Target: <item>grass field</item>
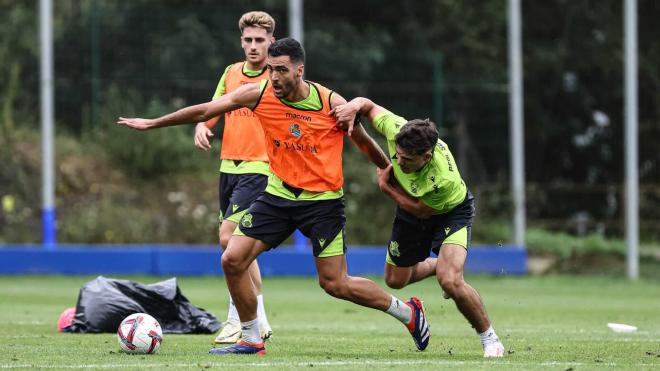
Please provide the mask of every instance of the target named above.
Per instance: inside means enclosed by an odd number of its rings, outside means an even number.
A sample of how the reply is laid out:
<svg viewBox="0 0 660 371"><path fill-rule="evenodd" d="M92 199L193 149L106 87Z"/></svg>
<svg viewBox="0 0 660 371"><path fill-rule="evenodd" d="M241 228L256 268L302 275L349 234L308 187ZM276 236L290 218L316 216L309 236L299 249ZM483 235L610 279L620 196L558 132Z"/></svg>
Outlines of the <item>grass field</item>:
<svg viewBox="0 0 660 371"><path fill-rule="evenodd" d="M578 277L515 278L468 277L470 281L481 293L499 336L503 339L508 354L502 359L483 359L478 338L455 308L453 302L442 299L436 283L432 279L397 292L401 299L417 294L424 299L433 335L428 350L418 353L403 326L385 314L331 298L321 291L314 279L294 278L267 278L264 283L267 308L275 336L267 346L267 356L219 356L207 354L213 337L209 335L165 335L159 354L134 356L120 353L115 334L86 335L56 333L56 322L61 310L75 304L79 287L94 277L0 277L0 368L51 369L185 369L224 368L252 369L264 367L275 369L400 369L412 367L416 369L539 369L562 370L605 369L660 370L660 284L656 281L633 283L608 278ZM183 292L193 304L205 308L224 320L226 313L225 282L216 278L180 278L179 283ZM629 323L640 327L637 332L629 334L613 333L605 326L609 322ZM127 277L147 283L161 280L154 277Z"/></svg>

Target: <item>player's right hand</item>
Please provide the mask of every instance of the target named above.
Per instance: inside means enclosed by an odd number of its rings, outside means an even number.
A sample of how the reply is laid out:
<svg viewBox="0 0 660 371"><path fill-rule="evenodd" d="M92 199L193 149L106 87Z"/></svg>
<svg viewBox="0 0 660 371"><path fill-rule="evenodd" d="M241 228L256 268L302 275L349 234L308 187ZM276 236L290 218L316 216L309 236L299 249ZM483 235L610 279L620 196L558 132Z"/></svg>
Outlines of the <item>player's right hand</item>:
<svg viewBox="0 0 660 371"><path fill-rule="evenodd" d="M356 116L359 111L359 107L350 102L334 107L329 113L329 115L334 116L337 121L336 125L346 132L350 137L352 133Z"/></svg>
<svg viewBox="0 0 660 371"><path fill-rule="evenodd" d="M204 122L201 122L196 125L195 129L194 140L194 145L201 150L208 151L211 147L210 143L209 138L213 137L214 135L210 129L206 126Z"/></svg>
<svg viewBox="0 0 660 371"><path fill-rule="evenodd" d="M139 118L129 118L119 117L117 124L119 125L123 125L136 130L147 130L153 127L151 124L152 120Z"/></svg>
<svg viewBox="0 0 660 371"><path fill-rule="evenodd" d="M391 163L384 169L376 168L377 177L378 181L379 188L384 192L391 188L393 184L391 180L393 172L393 169Z"/></svg>

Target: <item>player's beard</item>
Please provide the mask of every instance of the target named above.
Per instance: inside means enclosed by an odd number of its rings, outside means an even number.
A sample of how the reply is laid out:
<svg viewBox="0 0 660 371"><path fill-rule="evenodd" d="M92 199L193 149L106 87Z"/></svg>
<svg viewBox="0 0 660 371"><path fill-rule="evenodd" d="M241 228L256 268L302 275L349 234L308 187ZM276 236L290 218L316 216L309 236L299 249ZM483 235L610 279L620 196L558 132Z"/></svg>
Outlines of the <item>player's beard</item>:
<svg viewBox="0 0 660 371"><path fill-rule="evenodd" d="M293 82L278 82L277 86L279 90L274 90L274 93L276 97L281 99L287 97L293 92L296 87L296 86L295 82L291 81Z"/></svg>

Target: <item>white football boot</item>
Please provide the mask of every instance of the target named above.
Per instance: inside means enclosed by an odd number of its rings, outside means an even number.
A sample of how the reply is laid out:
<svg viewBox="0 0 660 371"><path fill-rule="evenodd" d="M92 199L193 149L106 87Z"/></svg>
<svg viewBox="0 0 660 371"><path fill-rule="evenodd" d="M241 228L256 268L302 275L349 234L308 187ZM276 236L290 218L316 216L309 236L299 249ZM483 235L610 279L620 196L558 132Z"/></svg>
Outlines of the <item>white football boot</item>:
<svg viewBox="0 0 660 371"><path fill-rule="evenodd" d="M234 344L240 340L242 334L240 321L234 319L230 319L225 322L223 327L221 331L218 335L214 340L214 344Z"/></svg>
<svg viewBox="0 0 660 371"><path fill-rule="evenodd" d="M268 340L272 337L272 329L268 323L264 324L263 325L260 321L260 325L259 327L260 331L260 335L264 342Z"/></svg>
<svg viewBox="0 0 660 371"><path fill-rule="evenodd" d="M495 358L504 357L505 349L503 345L500 340L496 338L492 341L488 341L487 343L483 344L484 354L484 358Z"/></svg>

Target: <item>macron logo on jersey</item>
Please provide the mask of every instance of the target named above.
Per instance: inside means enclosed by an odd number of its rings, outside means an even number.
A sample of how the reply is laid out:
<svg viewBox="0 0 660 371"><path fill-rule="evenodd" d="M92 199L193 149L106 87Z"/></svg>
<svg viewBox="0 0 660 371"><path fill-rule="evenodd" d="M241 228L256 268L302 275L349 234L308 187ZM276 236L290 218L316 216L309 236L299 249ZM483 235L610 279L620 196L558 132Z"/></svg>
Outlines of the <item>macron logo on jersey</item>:
<svg viewBox="0 0 660 371"><path fill-rule="evenodd" d="M310 116L299 114L287 112L286 111L285 116L287 119L300 120L310 122L312 121L312 117Z"/></svg>

